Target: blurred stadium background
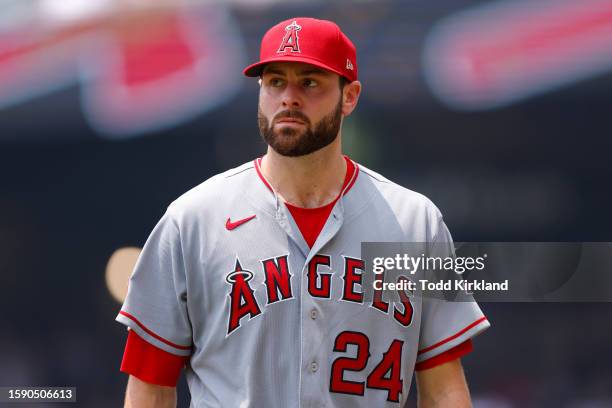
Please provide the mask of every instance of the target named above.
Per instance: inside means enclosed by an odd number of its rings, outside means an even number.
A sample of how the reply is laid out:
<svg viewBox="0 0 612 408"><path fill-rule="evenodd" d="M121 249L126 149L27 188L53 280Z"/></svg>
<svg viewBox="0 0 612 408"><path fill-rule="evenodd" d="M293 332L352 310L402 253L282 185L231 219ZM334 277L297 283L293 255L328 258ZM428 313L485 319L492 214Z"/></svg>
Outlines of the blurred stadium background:
<svg viewBox="0 0 612 408"><path fill-rule="evenodd" d="M306 15L336 20L356 43L364 92L356 113L347 121L343 137L347 152L359 162L412 189L426 194L440 207L456 241L612 241L612 158L612 0L538 0L516 1L438 0L427 2L388 0L330 1L307 0L160 1L118 0L0 0L0 386L69 385L78 387L78 407L121 406L126 377L118 372L126 332L113 318L119 310L123 279L150 231L173 199L212 175L264 153L256 125L257 83L241 76L243 66L257 57L259 40L267 27L289 16ZM612 406L612 303L505 304L492 303L481 305L494 326L475 342L475 350L464 362L476 407L552 407L595 408ZM189 401L182 383L181 407Z"/></svg>

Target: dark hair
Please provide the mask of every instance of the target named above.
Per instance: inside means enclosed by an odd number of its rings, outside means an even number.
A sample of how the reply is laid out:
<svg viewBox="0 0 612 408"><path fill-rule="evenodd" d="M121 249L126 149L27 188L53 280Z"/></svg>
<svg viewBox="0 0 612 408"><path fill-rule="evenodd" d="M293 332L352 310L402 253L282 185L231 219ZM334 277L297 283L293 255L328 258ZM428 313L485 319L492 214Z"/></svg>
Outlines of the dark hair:
<svg viewBox="0 0 612 408"><path fill-rule="evenodd" d="M349 83L348 79L342 76L339 76L339 86L341 91L343 90L345 86Z"/></svg>

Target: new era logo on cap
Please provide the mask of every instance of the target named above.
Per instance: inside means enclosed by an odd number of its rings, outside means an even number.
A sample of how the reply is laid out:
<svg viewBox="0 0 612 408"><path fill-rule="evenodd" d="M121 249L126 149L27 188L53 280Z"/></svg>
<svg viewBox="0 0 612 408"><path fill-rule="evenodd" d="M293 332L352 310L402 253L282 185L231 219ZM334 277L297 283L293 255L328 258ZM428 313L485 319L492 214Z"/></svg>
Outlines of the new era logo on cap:
<svg viewBox="0 0 612 408"><path fill-rule="evenodd" d="M352 42L340 29L336 24L330 21L303 17L296 17L282 22L269 29L263 37L261 44L259 61L245 68L244 72L246 76L254 77L261 76L265 64L273 62L300 62L310 64L335 73L346 78L350 83L358 78L358 72L356 60L356 49Z"/></svg>

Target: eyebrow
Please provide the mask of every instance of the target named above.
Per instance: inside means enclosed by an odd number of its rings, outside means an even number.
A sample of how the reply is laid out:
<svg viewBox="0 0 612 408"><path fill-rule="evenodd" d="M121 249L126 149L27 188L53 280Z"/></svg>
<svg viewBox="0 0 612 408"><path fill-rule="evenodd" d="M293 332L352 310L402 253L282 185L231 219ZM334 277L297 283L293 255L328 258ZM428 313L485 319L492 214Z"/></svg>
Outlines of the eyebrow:
<svg viewBox="0 0 612 408"><path fill-rule="evenodd" d="M326 74L326 71L317 68L314 68L310 69L305 69L298 72L298 76L306 76L315 74L324 75ZM282 76L286 76L285 72L283 72L277 69L273 68L265 68L262 74L274 74Z"/></svg>

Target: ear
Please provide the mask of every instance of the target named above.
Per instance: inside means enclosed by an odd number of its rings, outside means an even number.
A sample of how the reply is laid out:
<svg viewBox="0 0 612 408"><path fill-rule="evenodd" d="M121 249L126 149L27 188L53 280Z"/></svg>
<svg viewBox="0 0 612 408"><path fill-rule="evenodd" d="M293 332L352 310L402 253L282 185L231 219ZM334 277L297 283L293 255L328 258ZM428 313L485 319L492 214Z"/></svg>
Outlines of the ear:
<svg viewBox="0 0 612 408"><path fill-rule="evenodd" d="M358 102L362 87L359 81L356 80L344 86L342 100L342 114L346 117L350 115L356 107Z"/></svg>

